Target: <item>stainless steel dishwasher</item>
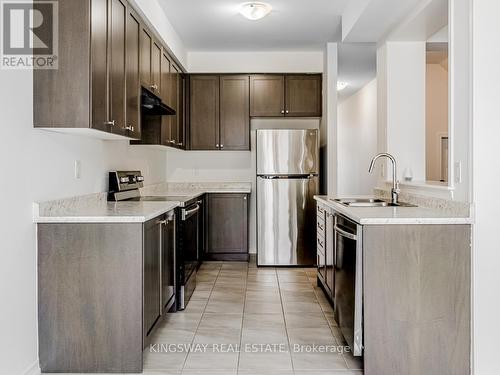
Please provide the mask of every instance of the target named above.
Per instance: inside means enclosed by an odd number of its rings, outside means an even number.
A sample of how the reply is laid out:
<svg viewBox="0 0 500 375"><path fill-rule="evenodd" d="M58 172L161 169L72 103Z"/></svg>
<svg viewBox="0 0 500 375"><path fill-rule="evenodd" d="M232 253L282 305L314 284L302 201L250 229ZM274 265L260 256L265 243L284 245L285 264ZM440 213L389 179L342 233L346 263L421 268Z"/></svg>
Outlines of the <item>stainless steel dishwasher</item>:
<svg viewBox="0 0 500 375"><path fill-rule="evenodd" d="M362 237L362 227L341 215L335 214L334 236L335 240L334 255L334 290L334 299L335 303L334 316L347 343L355 356L361 356L363 353L363 270Z"/></svg>

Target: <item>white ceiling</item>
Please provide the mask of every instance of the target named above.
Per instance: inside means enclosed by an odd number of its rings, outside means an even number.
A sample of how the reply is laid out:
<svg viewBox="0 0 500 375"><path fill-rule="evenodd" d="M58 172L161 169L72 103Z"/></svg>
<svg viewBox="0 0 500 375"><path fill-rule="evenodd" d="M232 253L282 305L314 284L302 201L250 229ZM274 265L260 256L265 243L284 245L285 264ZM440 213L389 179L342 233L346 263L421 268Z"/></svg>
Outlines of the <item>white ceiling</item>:
<svg viewBox="0 0 500 375"><path fill-rule="evenodd" d="M301 50L323 50L326 42L337 41L341 39L341 16L345 7L349 0L265 0L274 7L272 13L261 20L255 21L247 20L238 13L239 5L246 0L159 0L168 18L179 35L188 51L249 51L284 50L288 51Z"/></svg>
<svg viewBox="0 0 500 375"><path fill-rule="evenodd" d="M382 39L410 13L422 0L350 0L347 5L345 13L349 15L349 19L345 24L351 26L344 30L343 41L347 43L368 42L378 42Z"/></svg>

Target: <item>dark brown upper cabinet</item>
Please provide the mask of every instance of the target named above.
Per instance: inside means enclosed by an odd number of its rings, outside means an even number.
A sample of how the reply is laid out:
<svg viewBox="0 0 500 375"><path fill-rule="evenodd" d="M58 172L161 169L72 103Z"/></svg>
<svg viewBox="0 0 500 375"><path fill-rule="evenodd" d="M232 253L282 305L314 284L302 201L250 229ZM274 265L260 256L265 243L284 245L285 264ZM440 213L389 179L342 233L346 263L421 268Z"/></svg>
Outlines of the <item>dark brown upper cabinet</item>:
<svg viewBox="0 0 500 375"><path fill-rule="evenodd" d="M125 133L127 125L126 122L126 36L127 10L127 3L121 0L109 0L109 11L108 30L110 47L108 47L109 51L109 91L108 95L109 105L109 117L120 130L120 133Z"/></svg>
<svg viewBox="0 0 500 375"><path fill-rule="evenodd" d="M304 117L320 117L322 114L322 79L321 75L316 74L314 75L286 75L285 80L285 116Z"/></svg>
<svg viewBox="0 0 500 375"><path fill-rule="evenodd" d="M161 80L161 74L162 46L155 40L153 40L151 54L151 84L149 88L152 92L158 96L163 100L166 99L162 97Z"/></svg>
<svg viewBox="0 0 500 375"><path fill-rule="evenodd" d="M249 75L244 75L238 76L228 75L220 77L220 149L225 150L250 150L250 139L249 86Z"/></svg>
<svg viewBox="0 0 500 375"><path fill-rule="evenodd" d="M190 80L190 150L250 150L249 82L249 75L191 75Z"/></svg>
<svg viewBox="0 0 500 375"><path fill-rule="evenodd" d="M177 75L177 91L178 95L177 110L177 147L185 150L187 146L186 141L186 127L185 104L185 83L186 81L185 76L180 69Z"/></svg>
<svg viewBox="0 0 500 375"><path fill-rule="evenodd" d="M161 86L161 73L162 51L161 45L154 37L149 29L143 25L141 35L140 45L141 57L141 85L156 95L160 97L162 93Z"/></svg>
<svg viewBox="0 0 500 375"><path fill-rule="evenodd" d="M164 103L171 107L172 107L171 86L171 72L172 66L170 58L166 52L167 51L162 51L160 68L161 72L160 85L161 93L161 97ZM170 146L172 137L171 131L172 125L172 116L161 116L161 125L160 144Z"/></svg>
<svg viewBox="0 0 500 375"><path fill-rule="evenodd" d="M176 112L176 115L169 116L171 120L171 145L175 147L180 147L179 136L180 131L179 126L179 114L180 110L178 105L179 101L179 83L180 69L173 63L171 67L170 82L169 90L170 94L171 106Z"/></svg>
<svg viewBox="0 0 500 375"><path fill-rule="evenodd" d="M271 74L265 74L263 75L252 75L250 78L250 109L251 117L281 117L285 116L294 117L320 117L322 114L321 106L322 102L322 78L320 74L289 74L285 75Z"/></svg>
<svg viewBox="0 0 500 375"><path fill-rule="evenodd" d="M215 75L192 75L190 79L190 149L195 150L219 150L219 76Z"/></svg>
<svg viewBox="0 0 500 375"><path fill-rule="evenodd" d="M285 94L284 87L285 79L283 75L254 75L250 77L250 111L252 117L282 117L285 113Z"/></svg>
<svg viewBox="0 0 500 375"><path fill-rule="evenodd" d="M132 62L134 54L133 45L133 31L129 34L130 18L130 8L125 0L60 1L58 12L59 26L59 46L58 69L50 70L35 70L33 74L34 126L50 128L79 128L96 129L108 133L137 138L140 134L140 126L134 126L134 132L129 126L129 121L134 123L138 121L137 113L128 110L128 98L136 97L137 91L127 92L129 86L126 79L135 79L128 74L134 68L129 66ZM131 58L127 53L130 46Z"/></svg>
<svg viewBox="0 0 500 375"><path fill-rule="evenodd" d="M153 42L153 38L152 34L146 26L141 26L140 47L140 67L141 71L140 80L142 86L151 89L152 84L152 71L151 62L152 64L151 54Z"/></svg>
<svg viewBox="0 0 500 375"><path fill-rule="evenodd" d="M127 17L127 23L126 28L127 32L126 41L126 66L127 70L126 75L126 128L134 138L140 138L141 131L140 110L140 37L141 27L138 15L133 10L129 9Z"/></svg>
<svg viewBox="0 0 500 375"><path fill-rule="evenodd" d="M208 194L207 201L207 211L206 215L207 219L206 225L207 225L206 237L207 244L206 248L205 259L214 260L247 260L248 256L248 205L249 194L225 193L227 194Z"/></svg>

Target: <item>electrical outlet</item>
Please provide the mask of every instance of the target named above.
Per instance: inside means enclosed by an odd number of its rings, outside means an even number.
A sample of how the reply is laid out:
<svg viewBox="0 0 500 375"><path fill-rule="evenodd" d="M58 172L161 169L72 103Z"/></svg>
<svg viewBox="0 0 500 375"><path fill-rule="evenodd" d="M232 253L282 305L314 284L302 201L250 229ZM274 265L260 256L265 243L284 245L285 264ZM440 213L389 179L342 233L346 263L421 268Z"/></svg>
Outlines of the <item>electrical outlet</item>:
<svg viewBox="0 0 500 375"><path fill-rule="evenodd" d="M81 179L81 162L80 160L76 160L74 164L74 175L75 179Z"/></svg>

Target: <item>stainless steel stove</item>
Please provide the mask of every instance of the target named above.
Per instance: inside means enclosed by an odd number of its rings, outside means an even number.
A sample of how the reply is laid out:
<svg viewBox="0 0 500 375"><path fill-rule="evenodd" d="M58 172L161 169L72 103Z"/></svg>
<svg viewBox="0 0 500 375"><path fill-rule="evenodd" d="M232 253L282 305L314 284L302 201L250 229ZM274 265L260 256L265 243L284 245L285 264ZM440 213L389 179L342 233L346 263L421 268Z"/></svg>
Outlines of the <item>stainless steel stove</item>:
<svg viewBox="0 0 500 375"><path fill-rule="evenodd" d="M197 269L200 263L200 258L201 241L200 230L202 219L200 212L202 201L198 196L184 196L178 195L156 196L141 196L139 189L143 187L144 179L140 171L114 171L109 173L109 184L108 201L142 201L157 202L168 201L179 202L179 206L176 210L176 235L175 270L177 290L176 292L177 310L183 310L188 302L196 286L196 277Z"/></svg>

